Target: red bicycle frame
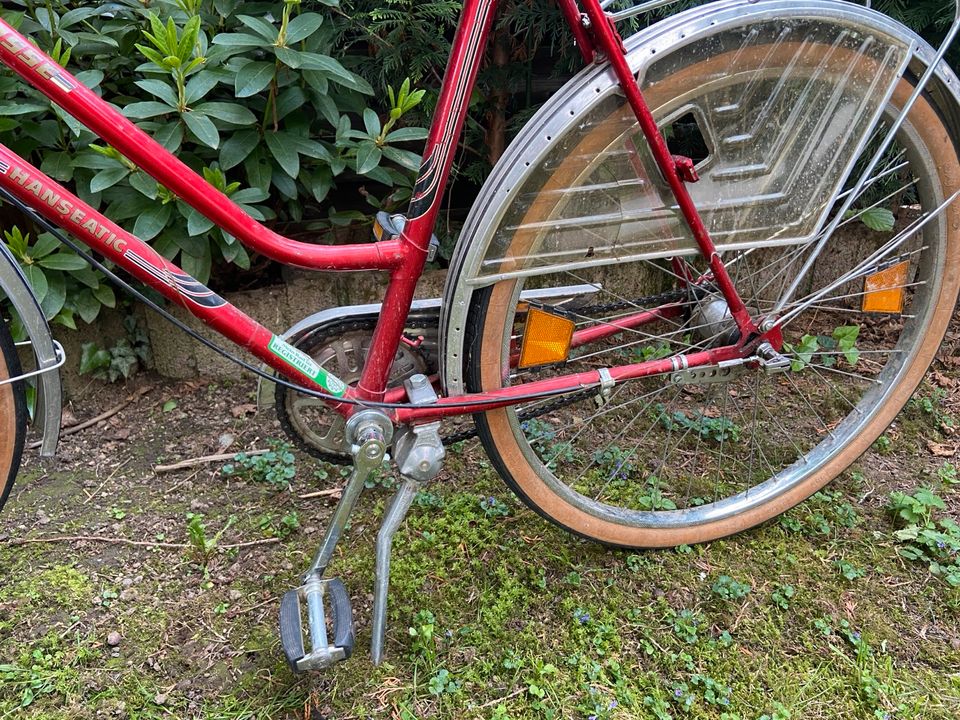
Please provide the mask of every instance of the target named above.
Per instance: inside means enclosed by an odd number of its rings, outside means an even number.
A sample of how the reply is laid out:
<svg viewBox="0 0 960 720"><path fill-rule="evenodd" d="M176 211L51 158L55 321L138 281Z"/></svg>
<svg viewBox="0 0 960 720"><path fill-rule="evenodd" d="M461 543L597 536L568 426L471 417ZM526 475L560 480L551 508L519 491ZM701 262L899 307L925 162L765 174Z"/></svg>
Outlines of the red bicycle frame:
<svg viewBox="0 0 960 720"><path fill-rule="evenodd" d="M497 6L497 0L466 0L401 238L365 244L327 246L291 241L259 223L0 19L0 61L95 133L178 197L253 250L280 263L313 270L339 271L376 270L390 273L390 279L361 380L343 396L361 401L397 400L385 395L390 371L411 305L417 281L424 269L431 236ZM5 147L0 144L0 187L199 319L283 375L320 391L331 391L296 362L296 352L268 330ZM740 299L684 185L697 179L689 160L672 156L626 62L622 41L597 0L582 0L585 16L574 0L557 0L582 55L588 62L602 56L617 75L660 169L675 195L681 211L745 340L741 345L611 368L609 372L614 382L747 356L762 338ZM600 384L602 379L596 370L513 386L482 394L443 398L433 406L393 409L395 422L420 421L502 407L539 394L547 395ZM574 335L574 344L584 344L660 318L669 308L647 311ZM346 416L357 406L330 401Z"/></svg>

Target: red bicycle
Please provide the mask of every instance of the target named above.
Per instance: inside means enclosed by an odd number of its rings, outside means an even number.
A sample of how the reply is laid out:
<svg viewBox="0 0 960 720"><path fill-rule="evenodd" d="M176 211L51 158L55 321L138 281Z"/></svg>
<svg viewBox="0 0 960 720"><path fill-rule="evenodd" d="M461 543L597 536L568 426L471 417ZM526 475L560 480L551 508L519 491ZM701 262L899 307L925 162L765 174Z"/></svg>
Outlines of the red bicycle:
<svg viewBox="0 0 960 720"><path fill-rule="evenodd" d="M532 509L576 534L618 547L657 547L706 541L752 527L805 499L841 472L875 441L915 390L943 338L960 289L960 82L941 60L957 32L960 15L939 50L881 13L841 0L725 0L681 13L623 41L615 22L668 3L656 0L611 15L600 0L557 0L587 66L540 109L514 141L485 184L459 237L442 299L414 300L414 286L432 252L432 232L497 2L466 0L409 210L402 216L378 215L374 243L334 247L291 241L256 221L8 25L0 22L0 60L173 193L254 251L281 263L312 270L389 272L383 304L319 312L279 335L260 325L9 149L0 146L0 190L6 200L28 212L120 285L150 302L105 264L57 231L57 227L257 357L272 371L245 365L271 381L283 427L310 453L355 466L322 544L301 585L281 601L281 634L288 661L299 672L349 657L354 645L351 605L343 584L324 573L365 480L390 456L404 479L378 537L372 656L382 658L391 541L419 486L440 473L446 445L474 433L443 434L443 418L468 415L498 473ZM26 426L25 383L30 375L39 386L44 455L55 452L59 424L59 365L63 359L27 281L8 250L0 246L0 286L30 334L36 369L23 373L7 328L0 326L0 500L5 499L18 469ZM673 154L669 136L691 127L701 147L698 158ZM868 232L858 221L878 209L889 209L890 226ZM303 641L302 603L311 642ZM152 307L207 344L161 308Z"/></svg>

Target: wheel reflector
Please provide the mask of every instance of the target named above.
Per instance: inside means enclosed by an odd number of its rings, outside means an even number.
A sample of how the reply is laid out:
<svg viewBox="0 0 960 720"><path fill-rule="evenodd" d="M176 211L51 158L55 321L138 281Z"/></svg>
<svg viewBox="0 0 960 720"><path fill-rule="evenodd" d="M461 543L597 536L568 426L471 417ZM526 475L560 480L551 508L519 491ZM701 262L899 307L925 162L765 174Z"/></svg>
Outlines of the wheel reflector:
<svg viewBox="0 0 960 720"><path fill-rule="evenodd" d="M909 264L906 260L874 273L865 278L864 291L862 306L863 312L901 314L903 310L904 290L907 280Z"/></svg>
<svg viewBox="0 0 960 720"><path fill-rule="evenodd" d="M524 329L520 356L518 366L524 368L560 362L567 359L575 325L573 321L561 316L555 315L530 306L528 310Z"/></svg>

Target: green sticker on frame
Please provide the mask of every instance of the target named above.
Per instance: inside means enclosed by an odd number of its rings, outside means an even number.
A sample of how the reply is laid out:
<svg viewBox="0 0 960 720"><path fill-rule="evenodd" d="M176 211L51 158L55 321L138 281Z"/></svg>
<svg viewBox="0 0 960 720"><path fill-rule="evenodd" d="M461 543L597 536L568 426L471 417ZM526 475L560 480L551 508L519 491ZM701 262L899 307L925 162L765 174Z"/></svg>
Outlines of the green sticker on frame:
<svg viewBox="0 0 960 720"><path fill-rule="evenodd" d="M268 346L269 350L299 372L308 377L329 393L337 397L342 397L347 389L347 385L341 380L321 367L308 355L283 340L277 336L273 336Z"/></svg>

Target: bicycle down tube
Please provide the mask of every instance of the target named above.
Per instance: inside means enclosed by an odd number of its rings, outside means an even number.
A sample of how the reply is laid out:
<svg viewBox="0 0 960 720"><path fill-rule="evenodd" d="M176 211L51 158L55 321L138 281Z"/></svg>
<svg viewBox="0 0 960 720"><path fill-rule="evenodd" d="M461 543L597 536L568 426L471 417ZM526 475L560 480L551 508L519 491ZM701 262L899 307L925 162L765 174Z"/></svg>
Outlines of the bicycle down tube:
<svg viewBox="0 0 960 720"><path fill-rule="evenodd" d="M0 60L31 85L59 105L182 200L255 251L278 262L306 269L336 271L376 270L390 272L390 280L365 366L356 389L348 388L300 352L222 298L5 147L0 146L0 187L186 310L281 374L333 395L372 401L383 400L394 356L399 345L417 282L425 264L429 243L460 136L470 98L498 5L497 0L466 0L403 232L400 239L353 245L325 246L292 241L259 223L0 19ZM593 56L595 46L603 50L622 85L661 170L667 180L716 280L749 344L696 353L664 361L650 361L615 367L610 374L617 381L667 372L679 365L690 367L748 355L758 343L755 324L744 307L683 184L696 178L680 159L671 156L623 58L621 40L597 0L582 0L587 15L582 16L575 0L557 0L585 58ZM597 370L509 387L480 395L442 398L440 407L397 410L393 416L399 422L481 411L515 403L536 394L551 394L600 384L603 380ZM336 408L346 416L352 408L342 403Z"/></svg>

